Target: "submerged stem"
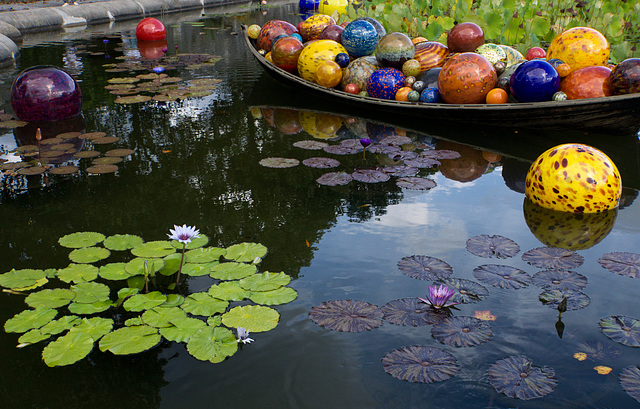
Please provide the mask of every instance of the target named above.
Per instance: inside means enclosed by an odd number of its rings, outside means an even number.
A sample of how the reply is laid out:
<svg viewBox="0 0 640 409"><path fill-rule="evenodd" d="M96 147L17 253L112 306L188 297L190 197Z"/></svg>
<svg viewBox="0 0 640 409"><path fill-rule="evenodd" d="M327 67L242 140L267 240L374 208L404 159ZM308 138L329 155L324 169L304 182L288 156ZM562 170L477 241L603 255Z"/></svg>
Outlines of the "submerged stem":
<svg viewBox="0 0 640 409"><path fill-rule="evenodd" d="M181 259L179 268L177 276L176 284L177 286L180 280L181 271L183 264L186 246L186 243L183 243L183 246Z"/></svg>

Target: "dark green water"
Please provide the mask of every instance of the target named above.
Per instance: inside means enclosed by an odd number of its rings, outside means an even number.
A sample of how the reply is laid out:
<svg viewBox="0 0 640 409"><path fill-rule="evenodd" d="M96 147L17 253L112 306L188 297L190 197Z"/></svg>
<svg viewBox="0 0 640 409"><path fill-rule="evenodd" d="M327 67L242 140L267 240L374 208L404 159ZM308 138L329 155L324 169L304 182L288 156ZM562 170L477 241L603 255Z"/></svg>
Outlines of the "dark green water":
<svg viewBox="0 0 640 409"><path fill-rule="evenodd" d="M282 88L264 74L244 46L239 25L265 22L278 17L297 24L296 5L260 11L240 8L236 14L204 16L201 26L182 22L168 26L168 52L207 53L222 57L214 66L199 71L177 70L170 75L186 77L215 77L223 80L212 95L178 102L119 105L104 87L111 76L102 65L118 61L131 38L134 25L104 32L69 34L42 45L23 47L19 67L3 69L2 98L7 101L11 79L23 69L40 64L63 66L65 49L77 46L82 64L76 71L84 96L82 132L102 131L121 140L95 149L127 148L136 151L121 163L116 174L90 175L83 169L74 176L0 176L0 272L24 268L66 267L68 251L57 245L57 238L76 231L97 231L107 235L128 233L162 241L174 223L194 225L211 238L211 245L223 247L242 242L260 242L270 249L259 269L288 273L299 297L291 303L275 307L281 315L279 325L273 331L251 334L256 341L218 365L199 361L188 354L184 345L167 342L136 356L118 357L95 350L83 361L67 367L49 368L41 361L42 344L16 350L18 334L0 333L0 408L492 408L631 408L639 404L620 387L618 377L623 368L640 364L640 350L615 343L600 332L597 321L612 314L640 318L637 297L640 281L610 273L596 262L604 254L615 251L638 252L640 204L634 201L638 186L638 149L635 135L611 144L612 136L575 133L494 133L482 138L483 130L473 129L446 132L446 124L424 124L424 128L405 132L416 141L461 152L463 158L426 171L438 186L427 191L401 189L392 181L376 184L354 182L342 187L321 186L314 181L326 171L303 166L287 169L270 169L258 165L266 157L305 158L322 155L294 147L292 142L314 138L305 129L293 134L276 120L293 114L275 108L284 106L304 111L298 117L314 117L322 127L330 117L307 112L313 110L356 118L357 129L368 129L364 119L298 92ZM459 348L443 345L431 337L431 326L406 327L384 322L382 326L359 334L328 331L307 318L311 308L327 300L355 299L381 306L398 298L424 296L430 283L405 276L396 266L403 257L425 255L441 259L453 266L453 277L474 280L473 269L482 264L508 264L532 275L539 270L520 259L523 252L547 244L530 231L531 214L525 214L523 184L528 163L550 145L585 137L609 154L620 168L625 184L624 205L617 213L611 232L599 242L578 251L585 262L575 270L589 279L583 292L591 299L587 308L563 313L564 331L560 339L556 330L557 311L539 302L540 288L532 285L515 291L485 285L491 294L479 303L461 305L455 316L473 316L475 311L491 311L493 339L477 346ZM531 401L514 400L494 391L485 376L490 364L511 355L527 355L536 365L553 367L559 385L550 395ZM457 357L461 368L454 378L435 384L416 384L398 380L385 373L380 359L391 350L412 345L439 346ZM466 240L481 234L500 235L514 240L522 249L515 257L501 260L481 258L466 251ZM583 342L598 342L616 349L620 354L581 362L573 357ZM381 165L385 160L370 154L338 157L344 170ZM25 308L21 295L0 294L2 323ZM197 292L211 285L209 278L188 278L186 289ZM4 130L0 135L6 148L16 144L18 131ZM479 148L503 154L501 161L489 163L482 151L468 145L474 142ZM593 369L597 364L613 368L609 375L600 375ZM386 128L369 124L369 132ZM106 49L109 56L93 54Z"/></svg>

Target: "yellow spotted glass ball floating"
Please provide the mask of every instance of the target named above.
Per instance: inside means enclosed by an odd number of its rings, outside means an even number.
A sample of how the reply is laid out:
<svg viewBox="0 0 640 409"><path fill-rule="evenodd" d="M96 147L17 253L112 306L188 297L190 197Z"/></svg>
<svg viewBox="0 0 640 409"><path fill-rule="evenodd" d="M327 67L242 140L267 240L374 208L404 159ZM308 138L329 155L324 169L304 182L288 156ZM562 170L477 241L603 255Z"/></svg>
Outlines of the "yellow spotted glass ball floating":
<svg viewBox="0 0 640 409"><path fill-rule="evenodd" d="M579 144L564 144L549 149L537 158L528 171L525 184L527 198L538 205L550 209L567 212L578 213L597 213L616 208L620 200L622 188L621 178L617 168L607 155L597 149L587 145Z"/></svg>

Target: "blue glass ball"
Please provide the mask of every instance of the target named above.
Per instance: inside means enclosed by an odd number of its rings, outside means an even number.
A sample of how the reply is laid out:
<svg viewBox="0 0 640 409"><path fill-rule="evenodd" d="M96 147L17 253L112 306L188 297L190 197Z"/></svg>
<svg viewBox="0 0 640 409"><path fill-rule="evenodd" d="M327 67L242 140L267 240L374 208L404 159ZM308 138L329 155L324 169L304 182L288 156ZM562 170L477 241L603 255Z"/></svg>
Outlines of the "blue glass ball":
<svg viewBox="0 0 640 409"><path fill-rule="evenodd" d="M302 43L304 42L301 35L298 33L294 33L289 36L292 37L293 37L297 39Z"/></svg>
<svg viewBox="0 0 640 409"><path fill-rule="evenodd" d="M355 20L355 21L359 20L363 20L369 22L375 27L377 32L378 32L378 38L380 39L386 35L387 34L385 29L383 25L377 20L371 17L360 17Z"/></svg>
<svg viewBox="0 0 640 409"><path fill-rule="evenodd" d="M356 20L346 25L342 33L342 44L349 54L355 57L370 55L375 51L379 41L378 33L374 26L370 22L363 20Z"/></svg>
<svg viewBox="0 0 640 409"><path fill-rule="evenodd" d="M554 94L559 90L560 78L555 68L545 60L536 59L524 62L514 71L510 78L510 94L519 102L538 102L551 100Z"/></svg>
<svg viewBox="0 0 640 409"><path fill-rule="evenodd" d="M321 0L300 0L299 3L299 7L301 11L317 10L319 7L319 1Z"/></svg>
<svg viewBox="0 0 640 409"><path fill-rule="evenodd" d="M420 94L420 96L419 101L425 103L437 103L441 102L440 94L438 88L434 87L426 87Z"/></svg>
<svg viewBox="0 0 640 409"><path fill-rule="evenodd" d="M367 82L367 92L369 96L382 99L394 100L398 90L404 86L405 75L399 70L394 68L381 68L372 73Z"/></svg>
<svg viewBox="0 0 640 409"><path fill-rule="evenodd" d="M350 58L348 54L344 53L339 53L335 56L334 61L342 68L346 68L350 62Z"/></svg>

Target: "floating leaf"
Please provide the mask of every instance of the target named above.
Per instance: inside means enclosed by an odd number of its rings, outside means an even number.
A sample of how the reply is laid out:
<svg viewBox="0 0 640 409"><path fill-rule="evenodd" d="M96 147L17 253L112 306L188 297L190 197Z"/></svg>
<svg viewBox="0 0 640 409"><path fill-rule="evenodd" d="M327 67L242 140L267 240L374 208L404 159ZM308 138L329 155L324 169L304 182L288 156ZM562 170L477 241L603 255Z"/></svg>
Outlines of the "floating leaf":
<svg viewBox="0 0 640 409"><path fill-rule="evenodd" d="M24 175L28 176L39 175L45 172L46 170L44 167L40 166L31 166L33 167L28 167L22 168L16 172L20 175ZM59 156L58 154L54 154L52 155L48 155L46 156L52 157Z"/></svg>
<svg viewBox="0 0 640 409"><path fill-rule="evenodd" d="M32 293L24 300L30 307L35 308L39 307L58 308L69 304L76 294L72 291L67 289L46 289Z"/></svg>
<svg viewBox="0 0 640 409"><path fill-rule="evenodd" d="M164 266L164 260L156 258L150 259L139 257L133 259L125 264L125 268L126 272L132 276L139 275L143 275L145 270L145 261L146 263L146 267L149 275L152 275L161 270Z"/></svg>
<svg viewBox="0 0 640 409"><path fill-rule="evenodd" d="M397 180L396 184L402 188L416 190L428 190L437 186L436 182L431 179L419 177L402 177Z"/></svg>
<svg viewBox="0 0 640 409"><path fill-rule="evenodd" d="M227 308L229 304L227 301L217 299L205 293L194 293L185 298L184 302L180 307L185 311L195 315L210 316L219 313L223 313Z"/></svg>
<svg viewBox="0 0 640 409"><path fill-rule="evenodd" d="M238 262L253 262L259 258L263 258L267 253L267 247L259 243L251 243L245 242L228 247L226 252L225 259L232 260Z"/></svg>
<svg viewBox="0 0 640 409"><path fill-rule="evenodd" d="M96 341L100 339L103 336L107 334L112 330L114 322L112 319L103 318L99 317L94 317L92 318L83 318L81 323L71 328L70 332L80 332L85 333L89 335Z"/></svg>
<svg viewBox="0 0 640 409"><path fill-rule="evenodd" d="M203 276L209 274L211 267L220 264L217 261L205 264L201 263L185 263L182 268L181 273L190 276Z"/></svg>
<svg viewBox="0 0 640 409"><path fill-rule="evenodd" d="M187 313L183 309L176 307L171 307L167 308L159 306L145 311L141 317L143 323L150 326L158 328L169 327L173 325L172 321L176 319L187 318Z"/></svg>
<svg viewBox="0 0 640 409"><path fill-rule="evenodd" d="M497 391L510 397L524 400L528 400L542 397L552 392L557 385L557 381L555 377L555 371L549 367L536 367L530 358L523 356L512 356L500 360L490 366L488 373L489 382Z"/></svg>
<svg viewBox="0 0 640 409"><path fill-rule="evenodd" d="M18 291L24 289L30 289L39 287L47 283L46 273L42 270L30 269L24 269L18 270L12 269L11 271L0 275L0 286Z"/></svg>
<svg viewBox="0 0 640 409"><path fill-rule="evenodd" d="M22 335L18 339L18 343L17 348L20 348L37 343L47 339L51 337L51 334L47 334L42 332L38 329L32 329Z"/></svg>
<svg viewBox="0 0 640 409"><path fill-rule="evenodd" d="M251 292L249 296L250 299L257 304L268 305L278 305L288 303L296 299L297 297L297 292L293 289L289 287L282 287L274 290L266 291Z"/></svg>
<svg viewBox="0 0 640 409"><path fill-rule="evenodd" d="M82 321L80 317L73 315L67 315L55 320L51 321L39 329L41 333L49 335L56 335L72 328L81 323Z"/></svg>
<svg viewBox="0 0 640 409"><path fill-rule="evenodd" d="M120 104L129 104L146 102L152 99L151 98L150 96L137 95L133 95L135 96L126 96L120 97L115 99L114 102Z"/></svg>
<svg viewBox="0 0 640 409"><path fill-rule="evenodd" d="M318 157L312 157L302 161L303 165L313 168L317 168L322 169L338 167L341 163L337 160L332 158Z"/></svg>
<svg viewBox="0 0 640 409"><path fill-rule="evenodd" d="M112 157L123 157L128 156L134 153L135 153L135 151L131 149L121 148L117 149L112 149L108 151L105 152L105 156ZM136 237L138 236L134 236L132 237Z"/></svg>
<svg viewBox="0 0 640 409"><path fill-rule="evenodd" d="M418 299L417 297L410 297L391 301L380 308L386 321L397 325L410 326L418 326L431 325L441 321L452 314L446 309L436 309Z"/></svg>
<svg viewBox="0 0 640 409"><path fill-rule="evenodd" d="M587 342L580 343L577 347L577 353L581 353L585 355L585 359L598 360L603 360L612 358L621 354L620 350L614 347L609 343L604 343L600 341L585 341Z"/></svg>
<svg viewBox="0 0 640 409"><path fill-rule="evenodd" d="M547 290L572 290L577 291L583 289L587 284L587 279L585 276L573 271L565 270L543 270L536 273L532 276L532 280L533 284Z"/></svg>
<svg viewBox="0 0 640 409"><path fill-rule="evenodd" d="M431 331L432 336L440 342L446 345L458 347L474 346L487 341L493 336L493 332L489 324L485 321L472 317L462 316L456 317L449 317L434 325Z"/></svg>
<svg viewBox="0 0 640 409"><path fill-rule="evenodd" d="M419 173L419 169L415 167L404 165L398 165L394 166L387 166L382 170L391 176L403 178L413 176ZM423 183L429 183L427 182L420 182ZM436 181L431 181L434 183Z"/></svg>
<svg viewBox="0 0 640 409"><path fill-rule="evenodd" d="M328 329L347 332L358 332L372 329L382 325L383 312L376 306L367 302L358 300L334 300L324 302L317 306L313 307L309 315L310 319L320 325ZM239 327L244 325L237 325L234 327Z"/></svg>
<svg viewBox="0 0 640 409"><path fill-rule="evenodd" d="M113 304L109 299L104 301L100 301L93 303L80 303L72 302L68 307L69 311L74 314L87 315L99 313L105 311L110 308Z"/></svg>
<svg viewBox="0 0 640 409"><path fill-rule="evenodd" d="M72 282L76 283L93 281L97 278L99 269L95 266L88 264L72 264L67 267L63 269L59 269L56 274L57 278L64 282L68 283Z"/></svg>
<svg viewBox="0 0 640 409"><path fill-rule="evenodd" d="M268 272L257 274L241 279L239 283L243 289L251 291L270 291L289 284L291 278L283 272L277 273Z"/></svg>
<svg viewBox="0 0 640 409"><path fill-rule="evenodd" d="M488 321L494 321L498 318L496 316L491 314L490 310L485 310L481 311L474 311L474 317L481 320Z"/></svg>
<svg viewBox="0 0 640 409"><path fill-rule="evenodd" d="M487 288L471 280L461 279L451 277L443 279L437 281L441 283L457 291L450 300L458 303L474 303L479 301L489 295Z"/></svg>
<svg viewBox="0 0 640 409"><path fill-rule="evenodd" d="M448 379L455 375L459 370L459 365L457 359L451 354L439 348L427 346L416 345L402 348L392 351L382 358L383 367L386 372L395 378L411 382L428 383L440 382Z"/></svg>
<svg viewBox="0 0 640 409"><path fill-rule="evenodd" d="M611 253L607 253L597 260L601 266L610 271L623 276L633 278L640 278L640 254L625 252L615 252Z"/></svg>
<svg viewBox="0 0 640 409"><path fill-rule="evenodd" d="M95 232L78 232L76 233L68 234L59 239L58 242L61 246L69 248L80 248L93 246L104 241L105 237L103 234Z"/></svg>
<svg viewBox="0 0 640 409"><path fill-rule="evenodd" d="M405 165L421 169L425 169L440 165L442 162L432 158L419 157L415 158L404 160Z"/></svg>
<svg viewBox="0 0 640 409"><path fill-rule="evenodd" d="M177 307L184 303L185 298L181 295L177 294L168 294L167 297L167 301L159 306L164 308Z"/></svg>
<svg viewBox="0 0 640 409"><path fill-rule="evenodd" d="M240 287L239 281L231 281L229 282L221 282L220 284L211 286L208 291L208 294L213 297L221 300L234 301L240 301L244 299L249 298L250 292Z"/></svg>
<svg viewBox="0 0 640 409"><path fill-rule="evenodd" d="M215 265L210 268L210 277L221 280L238 280L252 275L256 273L257 269L256 265L243 263L232 262L222 263Z"/></svg>
<svg viewBox="0 0 640 409"><path fill-rule="evenodd" d="M68 165L64 166L59 166L49 169L48 172L52 174L59 175L67 175L72 174L78 171L80 169L76 166L71 165Z"/></svg>
<svg viewBox="0 0 640 409"><path fill-rule="evenodd" d="M316 182L321 185L330 186L334 186L345 185L353 180L351 174L343 172L330 172L324 174L317 179L316 178Z"/></svg>
<svg viewBox="0 0 640 409"><path fill-rule="evenodd" d="M566 310L576 310L584 308L589 305L590 299L587 295L579 291L569 290L563 289L565 290L547 290L540 294L539 298L544 304L556 309L557 309L560 303L566 298Z"/></svg>
<svg viewBox="0 0 640 409"><path fill-rule="evenodd" d="M575 353L573 357L579 361L583 361L587 359L587 354L585 353Z"/></svg>
<svg viewBox="0 0 640 409"><path fill-rule="evenodd" d="M251 332L262 332L271 330L277 326L280 315L275 309L269 307L261 306L247 305L232 308L230 311L222 315L222 322L225 326L233 328L243 327Z"/></svg>
<svg viewBox="0 0 640 409"><path fill-rule="evenodd" d="M57 310L46 307L38 307L33 310L25 310L17 314L5 322L4 327L5 331L8 332L24 333L32 329L38 329L53 320L57 314Z"/></svg>
<svg viewBox="0 0 640 409"><path fill-rule="evenodd" d="M152 348L160 343L162 337L159 334L157 329L146 325L139 326L123 327L107 334L100 340L99 346L101 351L109 351L116 355L124 355L135 354Z"/></svg>
<svg viewBox="0 0 640 409"><path fill-rule="evenodd" d="M108 258L111 252L108 249L100 247L85 247L83 248L75 249L69 254L69 258L72 262L77 263L81 263L85 264L92 263Z"/></svg>
<svg viewBox="0 0 640 409"><path fill-rule="evenodd" d="M231 331L225 328L219 327L212 327L208 326L197 330L190 338L187 347L188 352L197 359L205 361L209 361L215 363L221 362L227 357L232 355L236 352L238 347L235 337Z"/></svg>
<svg viewBox="0 0 640 409"><path fill-rule="evenodd" d="M125 263L110 263L100 267L98 272L99 276L107 280L115 281L118 280L122 280L130 278L133 275L126 271L125 267Z"/></svg>
<svg viewBox="0 0 640 409"><path fill-rule="evenodd" d="M566 270L578 267L583 264L584 258L574 251L559 248L549 247L541 247L529 250L522 255L522 260L533 266L546 269L564 269Z"/></svg>
<svg viewBox="0 0 640 409"><path fill-rule="evenodd" d="M164 257L168 255L176 252L176 248L172 245L170 241L150 241L142 244L131 249L131 253L136 256L145 258L154 257Z"/></svg>
<svg viewBox="0 0 640 409"><path fill-rule="evenodd" d="M85 333L69 332L69 333L48 344L43 350L42 357L46 365L50 367L59 366L64 366L72 364L86 357L92 351L95 340Z"/></svg>
<svg viewBox="0 0 640 409"><path fill-rule="evenodd" d="M153 308L162 304L167 301L167 296L163 294L158 291L154 291L146 294L137 294L127 299L123 305L126 311L130 311L137 312Z"/></svg>
<svg viewBox="0 0 640 409"><path fill-rule="evenodd" d="M86 171L91 174L99 174L112 173L116 172L119 168L115 165L107 164L103 165L97 165L91 166L86 168Z"/></svg>
<svg viewBox="0 0 640 409"><path fill-rule="evenodd" d="M175 273L179 270L182 257L182 253L173 253L163 258L164 264L163 268L158 271L158 273L165 276L169 276Z"/></svg>
<svg viewBox="0 0 640 409"><path fill-rule="evenodd" d="M619 315L617 316L611 316L603 318L599 321L599 326L604 334L611 339L624 345L632 347L640 347L640 320L626 316Z"/></svg>
<svg viewBox="0 0 640 409"><path fill-rule="evenodd" d="M75 293L75 298L72 300L77 303L85 303L90 304L102 301L105 301L109 299L110 289L107 285L99 283L89 282L81 283L71 286L71 290Z"/></svg>
<svg viewBox="0 0 640 409"><path fill-rule="evenodd" d="M321 150L326 147L330 145L325 142L318 141L312 140L304 140L300 141L293 142L293 146L296 147L309 150Z"/></svg>
<svg viewBox="0 0 640 409"><path fill-rule="evenodd" d="M433 257L418 255L402 258L398 263L398 267L404 274L417 279L434 281L440 279L448 278L453 272L452 266L442 260Z"/></svg>
<svg viewBox="0 0 640 409"><path fill-rule="evenodd" d="M361 169L354 171L351 175L354 180L366 183L376 183L385 182L390 179L390 175L380 170L374 169Z"/></svg>
<svg viewBox="0 0 640 409"><path fill-rule="evenodd" d="M600 366L602 365L592 368L595 370L601 375L608 375L612 370L612 368L605 366Z"/></svg>
<svg viewBox="0 0 640 409"><path fill-rule="evenodd" d="M177 318L172 320L172 325L165 327L159 329L160 334L168 340L176 342L189 342L191 336L200 329L206 327L207 324L202 320L195 318L183 317L185 318Z"/></svg>
<svg viewBox="0 0 640 409"><path fill-rule="evenodd" d="M143 243L143 239L140 236L128 234L118 234L107 237L104 241L104 246L108 249L115 251L122 251L131 249L141 245Z"/></svg>
<svg viewBox="0 0 640 409"><path fill-rule="evenodd" d="M620 374L620 383L625 392L635 399L640 403L640 369L636 366L630 366L625 368L624 368Z"/></svg>
<svg viewBox="0 0 640 409"><path fill-rule="evenodd" d="M495 257L500 259L514 257L520 250L520 246L511 239L498 235L480 235L468 239L466 245L466 249L471 253L478 256L488 258Z"/></svg>
<svg viewBox="0 0 640 409"><path fill-rule="evenodd" d="M207 248L199 248L187 251L185 254L185 258L186 262L195 263L210 263L214 261L220 261L218 260L228 252L224 248L210 247Z"/></svg>
<svg viewBox="0 0 640 409"><path fill-rule="evenodd" d="M288 168L296 166L300 163L299 160L293 158L272 157L268 158L265 158L259 161L259 165L270 168Z"/></svg>
<svg viewBox="0 0 640 409"><path fill-rule="evenodd" d="M514 267L503 265L483 265L473 269L473 274L475 278L484 283L497 287L508 289L518 289L528 286L532 281L530 276L525 272Z"/></svg>

